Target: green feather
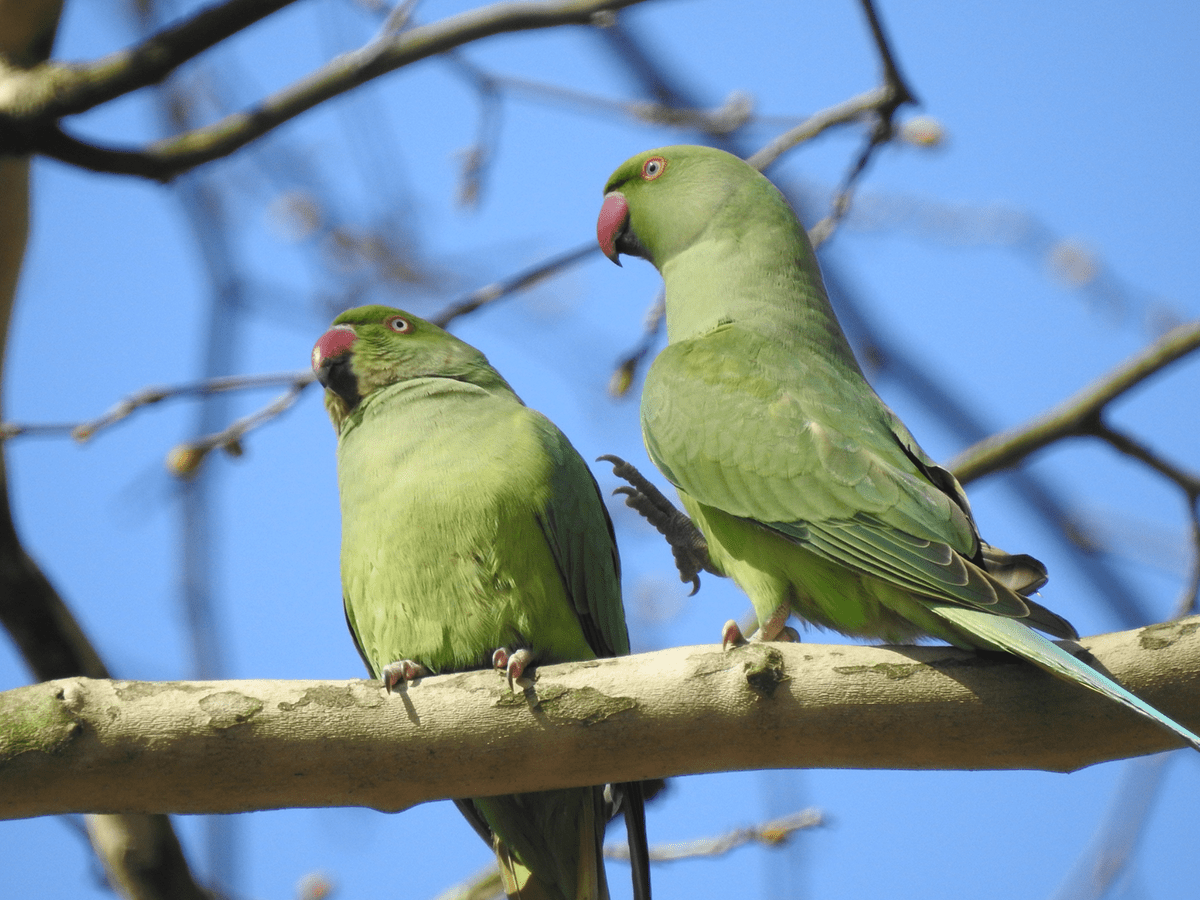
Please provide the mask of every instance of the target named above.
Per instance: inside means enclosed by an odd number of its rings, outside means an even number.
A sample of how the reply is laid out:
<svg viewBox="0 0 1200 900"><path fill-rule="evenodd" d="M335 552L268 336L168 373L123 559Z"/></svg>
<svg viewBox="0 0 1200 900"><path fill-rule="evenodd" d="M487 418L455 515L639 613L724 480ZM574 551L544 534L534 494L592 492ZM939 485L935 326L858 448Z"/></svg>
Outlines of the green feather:
<svg viewBox="0 0 1200 900"><path fill-rule="evenodd" d="M611 525L596 483L580 456L550 420L526 407L480 352L429 323L390 307L364 307L341 314L314 350L314 366L327 387L326 404L338 434L338 478L342 515L341 569L346 617L368 669L376 678L395 660L413 660L434 674L489 667L496 648L528 649L538 662L550 663L627 654L629 646L620 594L619 563ZM460 807L481 834L495 843L507 886L523 896L573 900L608 897L601 850L605 822L601 786L461 801Z"/></svg>
<svg viewBox="0 0 1200 900"><path fill-rule="evenodd" d="M930 635L966 648L1003 649L1124 703L1200 748L1199 738L1030 629L1065 638L1078 637L1070 624L1028 597L1045 582L1045 568L1029 556L1010 555L981 541L965 495L951 473L937 466L868 384L830 307L809 238L782 195L762 174L730 154L704 147L676 146L647 151L626 161L610 178L597 232L601 245L615 262L620 251L649 258L664 277L668 344L648 370L641 405L643 435L651 459L678 490L685 507L706 538L712 564L748 592L761 625L780 626L789 610L810 623L852 635L900 643Z"/></svg>

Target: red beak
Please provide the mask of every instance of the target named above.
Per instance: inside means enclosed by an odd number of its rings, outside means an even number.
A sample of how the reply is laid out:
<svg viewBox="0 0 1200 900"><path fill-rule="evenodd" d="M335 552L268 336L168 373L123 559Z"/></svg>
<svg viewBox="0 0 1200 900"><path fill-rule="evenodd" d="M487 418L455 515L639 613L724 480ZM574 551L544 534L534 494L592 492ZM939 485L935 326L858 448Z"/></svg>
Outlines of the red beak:
<svg viewBox="0 0 1200 900"><path fill-rule="evenodd" d="M625 198L620 192L614 191L606 195L597 222L597 240L604 254L613 262L620 265L617 243L628 226L629 209Z"/></svg>
<svg viewBox="0 0 1200 900"><path fill-rule="evenodd" d="M312 350L311 359L312 368L320 380L322 376L322 370L327 368L329 362L344 356L349 352L357 337L352 327L348 325L337 325L330 329L318 339Z"/></svg>

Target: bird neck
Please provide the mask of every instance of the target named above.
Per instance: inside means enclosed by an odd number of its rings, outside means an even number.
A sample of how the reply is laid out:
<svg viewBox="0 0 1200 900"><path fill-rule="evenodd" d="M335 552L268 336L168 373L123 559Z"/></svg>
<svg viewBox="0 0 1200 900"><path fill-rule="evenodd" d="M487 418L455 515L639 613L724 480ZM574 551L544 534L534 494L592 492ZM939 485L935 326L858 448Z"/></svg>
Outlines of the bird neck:
<svg viewBox="0 0 1200 900"><path fill-rule="evenodd" d="M720 326L734 323L769 340L795 347L799 351L806 349L837 360L861 375L861 371L831 306L807 237L799 237L792 229L775 229L757 234L740 233L731 237L712 237L699 241L663 265L667 333L670 344L709 333Z"/></svg>

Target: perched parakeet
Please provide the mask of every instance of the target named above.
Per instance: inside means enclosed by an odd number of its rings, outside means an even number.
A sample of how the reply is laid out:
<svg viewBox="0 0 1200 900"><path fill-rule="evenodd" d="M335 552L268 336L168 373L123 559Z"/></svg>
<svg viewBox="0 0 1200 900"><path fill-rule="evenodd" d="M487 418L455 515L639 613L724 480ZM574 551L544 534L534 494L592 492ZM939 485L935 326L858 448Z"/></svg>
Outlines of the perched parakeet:
<svg viewBox="0 0 1200 900"><path fill-rule="evenodd" d="M481 352L432 324L395 308L368 306L342 312L313 348L312 366L325 391L325 405L337 433L338 478L342 518L341 572L346 619L368 670L391 687L423 675L498 666L507 670L511 682L528 665L628 654L629 644L620 593L619 562L611 523L595 481L579 454L550 420L525 406ZM478 832L495 847L507 894L527 900L602 900L608 895L601 851L608 811L601 786L455 801ZM640 785L622 785L637 897L650 897Z"/></svg>
<svg viewBox="0 0 1200 900"><path fill-rule="evenodd" d="M1030 556L1008 554L981 541L965 495L954 476L934 462L868 384L830 306L808 236L781 193L764 176L734 155L702 146L674 146L644 152L623 163L608 180L596 231L601 248L615 263L622 252L653 262L664 279L668 344L648 369L640 408L644 441L652 461L678 490L685 508L707 541L711 565L743 587L754 605L762 639L776 639L790 614L841 633L899 643L930 635L960 647L1007 651L1135 709L1200 748L1199 738L1033 630L1068 640L1078 637L1070 623L1028 598L1046 582L1044 566Z"/></svg>

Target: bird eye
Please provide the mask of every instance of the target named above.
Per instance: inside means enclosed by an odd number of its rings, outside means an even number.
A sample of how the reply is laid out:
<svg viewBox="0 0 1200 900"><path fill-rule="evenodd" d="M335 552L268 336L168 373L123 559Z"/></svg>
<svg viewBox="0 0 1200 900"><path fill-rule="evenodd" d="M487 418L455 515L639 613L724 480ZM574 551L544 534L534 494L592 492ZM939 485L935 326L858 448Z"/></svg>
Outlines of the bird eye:
<svg viewBox="0 0 1200 900"><path fill-rule="evenodd" d="M653 180L660 176L665 171L666 165L666 159L656 156L649 159L643 164L642 175L643 179L648 181Z"/></svg>
<svg viewBox="0 0 1200 900"><path fill-rule="evenodd" d="M412 323L406 318L399 316L394 316L387 319L385 323L392 331L401 334L405 334L410 333L413 329Z"/></svg>

